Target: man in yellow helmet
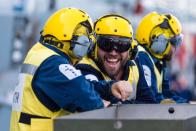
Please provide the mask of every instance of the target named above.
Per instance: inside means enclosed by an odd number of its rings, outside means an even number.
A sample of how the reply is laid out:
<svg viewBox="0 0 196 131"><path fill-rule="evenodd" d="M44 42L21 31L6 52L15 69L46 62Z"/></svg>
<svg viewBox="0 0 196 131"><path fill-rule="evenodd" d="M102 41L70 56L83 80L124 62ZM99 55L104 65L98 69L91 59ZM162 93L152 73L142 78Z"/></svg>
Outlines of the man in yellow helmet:
<svg viewBox="0 0 196 131"><path fill-rule="evenodd" d="M90 82L83 77L80 71L74 68L73 65L84 56L87 52L91 43L89 39L89 35L92 31L92 22L89 16L83 11L73 8L63 8L54 13L47 21L41 33L40 42L36 43L30 50L27 55L22 66L19 76L19 81L14 93L13 100L11 121L10 128L11 131L28 131L39 128L41 127L34 127L32 123L35 118L40 119L45 119L49 120L53 118L75 112L87 111L104 107L104 105L98 93L105 97L104 98L109 100L113 95L124 100L130 95L132 89L129 82L125 81L116 82ZM43 128L48 128L47 125L42 125ZM44 130L46 129L39 129Z"/></svg>
<svg viewBox="0 0 196 131"><path fill-rule="evenodd" d="M129 60L131 56L132 50L132 44L134 44L134 41L132 37L133 33L132 27L130 22L125 18L121 16L117 15L105 15L97 20L94 25L95 35L96 36L95 41L96 41L93 53L90 54L89 57L84 57L76 66L76 68L80 69L87 79L90 79L91 81L110 80L127 80L131 82L133 86L134 91L131 95L130 99L122 103L155 103L155 98L152 93L151 87L148 87L147 83L144 78L144 73L138 61L136 64L134 61ZM114 103L119 101L118 99L114 98L109 102Z"/></svg>
<svg viewBox="0 0 196 131"><path fill-rule="evenodd" d="M168 63L171 59L175 51L180 45L182 41L182 32L181 25L179 21L176 17L171 14L159 14L156 12L151 12L144 17L139 24L137 29L136 32L136 38L139 44L138 47L138 51L136 59L138 59L142 65L143 68L145 73L145 78L149 86L152 87L154 94L156 97L157 102L166 103L183 103L187 102L187 100L180 97L170 90L169 84L169 80Z"/></svg>

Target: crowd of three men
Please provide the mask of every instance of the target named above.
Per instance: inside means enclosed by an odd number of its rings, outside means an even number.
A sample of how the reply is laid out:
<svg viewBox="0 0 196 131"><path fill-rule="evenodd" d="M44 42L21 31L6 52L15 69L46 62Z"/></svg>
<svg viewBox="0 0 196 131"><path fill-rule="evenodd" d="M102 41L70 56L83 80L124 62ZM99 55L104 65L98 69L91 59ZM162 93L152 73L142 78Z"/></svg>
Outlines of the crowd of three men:
<svg viewBox="0 0 196 131"><path fill-rule="evenodd" d="M132 25L127 19L119 15L106 15L100 18L93 24L89 16L83 11L73 8L63 8L54 13L47 21L41 32L40 40L30 50L27 55L22 66L19 76L19 81L14 94L12 109L12 113L10 129L13 131L30 130L33 119L49 119L75 112L81 112L106 107L110 104L121 102L126 104L139 103L186 103L188 101L174 94L169 88L169 80L167 62L171 59L173 54L182 41L181 25L177 18L171 14L159 14L155 12L150 13L141 20L136 31L136 40L134 39Z"/></svg>

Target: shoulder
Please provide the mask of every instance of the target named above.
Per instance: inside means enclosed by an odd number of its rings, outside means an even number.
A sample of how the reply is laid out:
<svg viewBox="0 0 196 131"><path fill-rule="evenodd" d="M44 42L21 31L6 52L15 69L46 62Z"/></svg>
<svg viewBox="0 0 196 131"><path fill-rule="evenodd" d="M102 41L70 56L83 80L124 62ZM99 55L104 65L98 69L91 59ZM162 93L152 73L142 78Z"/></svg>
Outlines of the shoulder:
<svg viewBox="0 0 196 131"><path fill-rule="evenodd" d="M51 66L55 65L64 64L70 64L69 60L64 57L63 57L59 55L53 55L51 56L45 60L42 64L45 65Z"/></svg>
<svg viewBox="0 0 196 131"><path fill-rule="evenodd" d="M151 69L154 69L154 62L150 55L146 52L141 51L140 53L139 51L135 59L135 60L137 64L137 65L141 65L143 68L147 68L147 67Z"/></svg>
<svg viewBox="0 0 196 131"><path fill-rule="evenodd" d="M104 79L101 72L92 66L87 64L77 64L75 67L81 71L83 75L85 75L86 78L90 80L96 80L96 81Z"/></svg>
<svg viewBox="0 0 196 131"><path fill-rule="evenodd" d="M74 67L66 58L61 56L55 55L54 55L50 57L45 60L40 66L37 72L38 75L39 73L39 76L44 76L48 78L50 75L51 79L53 77L58 78L56 77L61 78L72 79L81 75L81 72Z"/></svg>
<svg viewBox="0 0 196 131"><path fill-rule="evenodd" d="M96 81L104 79L100 70L96 64L92 59L88 58L83 58L75 67L81 71L83 75L85 75L86 78L90 80L96 80Z"/></svg>

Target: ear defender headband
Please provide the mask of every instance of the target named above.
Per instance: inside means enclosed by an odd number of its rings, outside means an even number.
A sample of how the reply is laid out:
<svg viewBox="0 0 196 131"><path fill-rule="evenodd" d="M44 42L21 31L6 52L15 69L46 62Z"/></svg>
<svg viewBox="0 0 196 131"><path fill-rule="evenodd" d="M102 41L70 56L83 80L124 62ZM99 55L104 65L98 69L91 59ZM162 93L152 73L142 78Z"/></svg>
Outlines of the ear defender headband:
<svg viewBox="0 0 196 131"><path fill-rule="evenodd" d="M150 48L153 52L157 54L161 54L164 53L168 46L169 41L168 37L167 39L163 34L161 34L157 36L155 35L153 35L151 39L151 44ZM170 29L170 26L168 22L167 17L162 23L154 28L155 29L156 27L160 27L162 29Z"/></svg>

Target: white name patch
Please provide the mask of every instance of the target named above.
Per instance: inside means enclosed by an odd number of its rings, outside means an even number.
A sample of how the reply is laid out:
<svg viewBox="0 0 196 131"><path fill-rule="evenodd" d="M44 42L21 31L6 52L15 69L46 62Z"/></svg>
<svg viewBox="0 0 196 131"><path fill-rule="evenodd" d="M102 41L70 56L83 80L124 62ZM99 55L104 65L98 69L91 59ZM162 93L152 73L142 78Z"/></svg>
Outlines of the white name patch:
<svg viewBox="0 0 196 131"><path fill-rule="evenodd" d="M80 70L75 69L72 65L68 64L63 64L59 65L59 71L70 80L75 78L79 76L81 76L81 74Z"/></svg>
<svg viewBox="0 0 196 131"><path fill-rule="evenodd" d="M151 72L149 67L145 65L142 65L144 71L144 75L147 82L148 86L151 86Z"/></svg>
<svg viewBox="0 0 196 131"><path fill-rule="evenodd" d="M98 81L98 79L95 75L89 74L84 76L86 77L85 78L91 81Z"/></svg>

